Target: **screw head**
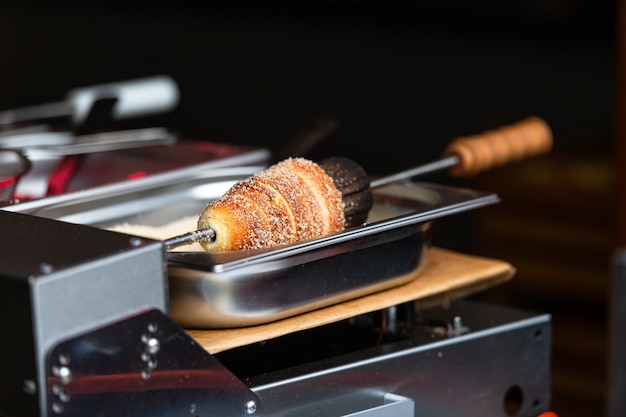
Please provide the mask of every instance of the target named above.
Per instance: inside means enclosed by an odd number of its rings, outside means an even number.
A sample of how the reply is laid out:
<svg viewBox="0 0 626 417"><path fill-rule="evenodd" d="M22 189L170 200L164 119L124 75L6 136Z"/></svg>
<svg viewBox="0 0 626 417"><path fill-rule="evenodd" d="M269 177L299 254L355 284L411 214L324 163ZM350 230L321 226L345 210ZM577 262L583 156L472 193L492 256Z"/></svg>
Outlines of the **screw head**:
<svg viewBox="0 0 626 417"><path fill-rule="evenodd" d="M257 410L257 406L255 402L251 400L246 403L245 408L246 413L250 415L255 413Z"/></svg>

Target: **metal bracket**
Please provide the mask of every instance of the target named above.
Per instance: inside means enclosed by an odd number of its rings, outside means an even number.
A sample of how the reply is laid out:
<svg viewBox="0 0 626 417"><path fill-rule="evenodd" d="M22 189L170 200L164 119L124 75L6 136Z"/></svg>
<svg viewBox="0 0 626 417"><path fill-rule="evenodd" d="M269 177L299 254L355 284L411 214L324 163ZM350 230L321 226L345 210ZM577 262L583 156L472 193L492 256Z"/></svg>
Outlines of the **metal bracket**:
<svg viewBox="0 0 626 417"><path fill-rule="evenodd" d="M257 413L260 405L259 399L249 388L199 345L181 328L167 316L157 309L146 312L60 343L52 349L46 359L47 409L48 416L82 417L87 409L91 414L103 417L124 415L143 416L180 415L199 416L215 415L226 416L250 416Z"/></svg>

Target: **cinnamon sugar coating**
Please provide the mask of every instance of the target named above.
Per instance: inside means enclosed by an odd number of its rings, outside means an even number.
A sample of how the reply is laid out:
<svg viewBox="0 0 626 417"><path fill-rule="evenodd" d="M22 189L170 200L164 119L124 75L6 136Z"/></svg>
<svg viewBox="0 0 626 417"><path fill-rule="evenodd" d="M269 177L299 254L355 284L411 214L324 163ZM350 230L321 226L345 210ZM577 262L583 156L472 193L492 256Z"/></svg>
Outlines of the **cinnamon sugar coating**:
<svg viewBox="0 0 626 417"><path fill-rule="evenodd" d="M198 218L198 229L209 227L216 231L216 239L211 242L202 242L203 249L210 252L255 249L292 243L302 240L316 238L343 230L344 226L344 205L341 192L337 189L331 177L315 163L303 158L288 158L234 185L220 198L208 204Z"/></svg>

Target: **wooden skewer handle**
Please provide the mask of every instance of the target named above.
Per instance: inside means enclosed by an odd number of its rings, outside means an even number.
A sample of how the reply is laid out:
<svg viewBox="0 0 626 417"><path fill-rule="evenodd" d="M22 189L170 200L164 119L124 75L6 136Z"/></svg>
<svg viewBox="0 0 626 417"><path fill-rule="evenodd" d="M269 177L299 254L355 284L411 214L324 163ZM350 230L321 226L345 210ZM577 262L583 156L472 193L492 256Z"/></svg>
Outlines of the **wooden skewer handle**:
<svg viewBox="0 0 626 417"><path fill-rule="evenodd" d="M516 123L475 135L457 138L452 141L444 151L443 156L448 157L454 156L458 157L458 163L450 169L449 173L455 177L471 176L486 170L530 157L546 154L551 150L553 138L551 129L544 120L533 115Z"/></svg>

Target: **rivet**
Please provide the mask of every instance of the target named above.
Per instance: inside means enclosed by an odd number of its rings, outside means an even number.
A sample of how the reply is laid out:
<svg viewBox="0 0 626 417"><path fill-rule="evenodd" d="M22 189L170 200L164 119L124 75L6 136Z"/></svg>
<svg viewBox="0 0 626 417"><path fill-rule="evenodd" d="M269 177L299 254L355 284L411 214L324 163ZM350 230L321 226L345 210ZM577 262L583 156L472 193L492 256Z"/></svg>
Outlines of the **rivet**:
<svg viewBox="0 0 626 417"><path fill-rule="evenodd" d="M61 384L66 385L70 383L72 379L72 374L71 370L67 367L63 366L58 369L58 373L57 375Z"/></svg>
<svg viewBox="0 0 626 417"><path fill-rule="evenodd" d="M156 358L153 358L148 361L147 360L146 366L148 369L153 370L157 367L158 362Z"/></svg>
<svg viewBox="0 0 626 417"><path fill-rule="evenodd" d="M158 339L156 338L150 338L145 342L146 348L146 352L150 353L151 354L156 354L160 349L160 343Z"/></svg>
<svg viewBox="0 0 626 417"><path fill-rule="evenodd" d="M255 402L251 400L247 402L245 406L245 410L247 414L253 414L256 412L257 408L257 406Z"/></svg>
<svg viewBox="0 0 626 417"><path fill-rule="evenodd" d="M64 408L63 404L60 403L55 401L55 402L52 403L52 410L53 412L58 414L62 413Z"/></svg>
<svg viewBox="0 0 626 417"><path fill-rule="evenodd" d="M149 322L147 326L148 332L153 334L157 332L158 328L158 324L155 322Z"/></svg>
<svg viewBox="0 0 626 417"><path fill-rule="evenodd" d="M70 364L70 359L69 355L64 354L60 354L58 358L59 363L62 365L66 366Z"/></svg>
<svg viewBox="0 0 626 417"><path fill-rule="evenodd" d="M58 395L60 401L64 403L68 403L70 400L70 393L65 390L61 390L61 391Z"/></svg>
<svg viewBox="0 0 626 417"><path fill-rule="evenodd" d="M36 385L34 381L27 379L25 380L24 381L23 388L24 392L30 395L32 395L36 393Z"/></svg>
<svg viewBox="0 0 626 417"><path fill-rule="evenodd" d="M48 274L53 272L54 270L53 264L52 266L51 264L44 262L42 262L39 267L41 272L45 274Z"/></svg>

